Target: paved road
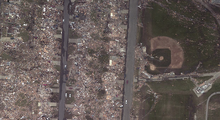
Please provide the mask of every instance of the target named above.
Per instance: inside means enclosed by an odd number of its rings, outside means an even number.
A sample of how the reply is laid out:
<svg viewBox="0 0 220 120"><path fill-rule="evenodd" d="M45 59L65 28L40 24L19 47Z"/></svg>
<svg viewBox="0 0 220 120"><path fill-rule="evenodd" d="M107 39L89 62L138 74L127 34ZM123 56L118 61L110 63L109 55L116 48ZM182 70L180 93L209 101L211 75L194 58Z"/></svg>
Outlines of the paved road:
<svg viewBox="0 0 220 120"><path fill-rule="evenodd" d="M70 2L70 0L64 0L64 19L62 36L63 42L62 40L61 59L61 63L60 80L60 84L59 88L60 88L59 94L60 92L59 99L59 107L58 120L64 120L65 118L64 114L65 110L65 100L66 84L66 78L67 80L65 73L65 65L67 65L67 56L68 58L67 54L68 40L69 32L68 34L69 30L69 18L68 9Z"/></svg>
<svg viewBox="0 0 220 120"><path fill-rule="evenodd" d="M212 94L208 97L208 99L206 105L206 111L205 120L208 120L208 106L210 98L215 95L220 94L220 92L216 92Z"/></svg>
<svg viewBox="0 0 220 120"><path fill-rule="evenodd" d="M127 45L126 62L126 73L124 88L124 101L123 114L122 119L125 120L130 120L130 111L132 104L132 91L134 71L134 66L135 58L134 60L135 54L135 50L136 40L137 30L138 12L138 0L130 0L129 7L129 19L128 34ZM125 102L127 99L127 105ZM127 84L126 80L127 81L128 79L128 84Z"/></svg>

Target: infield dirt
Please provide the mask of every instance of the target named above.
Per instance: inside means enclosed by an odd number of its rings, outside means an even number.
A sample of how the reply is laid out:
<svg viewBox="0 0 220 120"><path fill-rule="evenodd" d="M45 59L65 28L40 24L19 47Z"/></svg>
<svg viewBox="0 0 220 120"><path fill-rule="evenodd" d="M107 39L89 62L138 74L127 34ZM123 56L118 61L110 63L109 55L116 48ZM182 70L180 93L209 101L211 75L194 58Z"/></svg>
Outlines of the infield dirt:
<svg viewBox="0 0 220 120"><path fill-rule="evenodd" d="M152 52L157 49L170 49L171 53L171 63L168 68L175 69L181 68L184 60L184 54L183 50L179 44L178 42L171 38L164 36L158 36L160 37L155 37L150 40L151 46L151 52Z"/></svg>

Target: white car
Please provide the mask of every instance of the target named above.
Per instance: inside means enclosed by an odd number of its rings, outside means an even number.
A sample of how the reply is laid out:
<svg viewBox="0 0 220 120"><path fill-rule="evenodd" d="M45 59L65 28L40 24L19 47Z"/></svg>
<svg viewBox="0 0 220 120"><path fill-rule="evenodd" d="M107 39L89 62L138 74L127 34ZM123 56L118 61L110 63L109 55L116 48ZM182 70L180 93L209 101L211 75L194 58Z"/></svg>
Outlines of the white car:
<svg viewBox="0 0 220 120"><path fill-rule="evenodd" d="M68 65L63 66L66 68L67 66Z"/></svg>
<svg viewBox="0 0 220 120"><path fill-rule="evenodd" d="M125 104L127 104L127 100L125 100Z"/></svg>

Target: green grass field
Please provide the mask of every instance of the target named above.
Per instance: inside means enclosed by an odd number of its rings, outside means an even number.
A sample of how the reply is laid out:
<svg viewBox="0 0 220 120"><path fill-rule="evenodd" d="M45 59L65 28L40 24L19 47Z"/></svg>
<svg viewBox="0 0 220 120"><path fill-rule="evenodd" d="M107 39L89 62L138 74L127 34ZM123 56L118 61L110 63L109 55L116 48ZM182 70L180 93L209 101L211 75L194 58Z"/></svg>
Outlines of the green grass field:
<svg viewBox="0 0 220 120"><path fill-rule="evenodd" d="M195 105L193 102L193 96L189 94L175 94L171 95L167 94L162 94L162 95L159 101L156 105L154 110L149 114L148 119L151 120L188 120L192 120L195 112Z"/></svg>
<svg viewBox="0 0 220 120"><path fill-rule="evenodd" d="M171 51L168 49L157 49L153 51L152 54L152 56L156 59L153 60L153 64L157 67L168 67L170 65L171 61ZM159 58L161 55L162 57L163 55L164 59L160 61Z"/></svg>
<svg viewBox="0 0 220 120"><path fill-rule="evenodd" d="M196 112L195 101L196 103L195 97L192 90L194 86L194 84L189 80L175 80L171 81L151 82L147 82L154 91L160 95L158 102L155 107L150 113L148 116L144 117L144 120L184 120L189 119L187 120L193 119L194 113Z"/></svg>
<svg viewBox="0 0 220 120"><path fill-rule="evenodd" d="M213 93L219 91L220 91L220 79L218 79L213 85L211 89L206 93L204 93L201 97L197 97L192 90L195 87L193 83L189 80L175 80L171 81L151 82L147 82L147 83L154 91L160 95L158 102L153 110L154 111L151 111L149 115L144 118L144 120L184 120L188 119L189 120L193 120L194 115L196 112L197 120L204 120L205 114L205 106L207 98ZM213 118L213 120L220 118L216 115L219 110L219 109L214 110L216 111L211 111L210 114L210 119ZM141 106L146 106L144 107L145 109L143 110L149 110L149 103L144 104L141 104ZM143 87L141 93L143 94L147 94L145 93L148 89L149 88L144 89ZM148 112L149 111L145 111L145 115ZM142 112L140 116L144 115Z"/></svg>
<svg viewBox="0 0 220 120"><path fill-rule="evenodd" d="M28 32L29 31L23 30L19 32L21 33L17 36L23 37L22 38L25 43L26 42L30 40L30 36Z"/></svg>
<svg viewBox="0 0 220 120"><path fill-rule="evenodd" d="M200 84L208 80L214 76L205 76L203 77L195 77L195 78L198 82L198 84Z"/></svg>
<svg viewBox="0 0 220 120"><path fill-rule="evenodd" d="M74 102L75 100L73 94L74 96L74 92L72 91L67 91L66 94L67 92L67 96L65 100L67 100L65 102L66 104L70 104ZM71 96L68 95L71 94Z"/></svg>
<svg viewBox="0 0 220 120"><path fill-rule="evenodd" d="M214 103L214 107L213 108L215 109L211 110L209 109L208 115L208 119L211 120L219 120L220 116L219 111L220 113L220 105L219 107L220 103L220 95L216 95L214 96L210 99L209 106L213 106Z"/></svg>
<svg viewBox="0 0 220 120"><path fill-rule="evenodd" d="M219 64L220 58L220 50L217 46L219 35L218 31L214 28L215 20L207 10L202 12L198 10L194 4L190 1L179 1L179 3L175 0L168 0L173 4L167 4L164 0L164 3L170 11L167 11L166 9L155 3L150 3L150 6L154 9L146 9L142 11L142 21L144 21L144 29L142 35L142 40L149 40L154 37L161 36L165 36L170 37L178 41L182 47L184 51L184 61L182 71L185 72L190 72L195 69L199 62L203 62L199 69L211 69L215 67ZM180 15L176 16L171 16L171 11L175 11L175 12ZM145 42L148 49L149 47L149 42ZM146 30L146 35L145 33Z"/></svg>
<svg viewBox="0 0 220 120"><path fill-rule="evenodd" d="M194 84L189 80L167 80L169 81L153 82L148 82L148 83L155 92L160 93L168 94L169 93L175 94L175 93L179 94L183 93L184 94L191 94L192 92L193 87L194 89Z"/></svg>

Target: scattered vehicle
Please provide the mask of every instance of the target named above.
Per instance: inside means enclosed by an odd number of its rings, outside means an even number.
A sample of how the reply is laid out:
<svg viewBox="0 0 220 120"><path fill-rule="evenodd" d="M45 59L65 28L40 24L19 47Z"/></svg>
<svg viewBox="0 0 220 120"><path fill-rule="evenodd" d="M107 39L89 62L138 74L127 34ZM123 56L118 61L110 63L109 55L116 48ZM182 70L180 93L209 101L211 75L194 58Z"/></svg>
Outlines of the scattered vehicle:
<svg viewBox="0 0 220 120"><path fill-rule="evenodd" d="M64 65L64 68L68 67L66 66L68 65Z"/></svg>
<svg viewBox="0 0 220 120"><path fill-rule="evenodd" d="M121 109L123 106L124 105L120 105Z"/></svg>
<svg viewBox="0 0 220 120"><path fill-rule="evenodd" d="M126 84L128 84L128 80L126 80Z"/></svg>
<svg viewBox="0 0 220 120"><path fill-rule="evenodd" d="M127 100L125 100L125 104L127 104Z"/></svg>

